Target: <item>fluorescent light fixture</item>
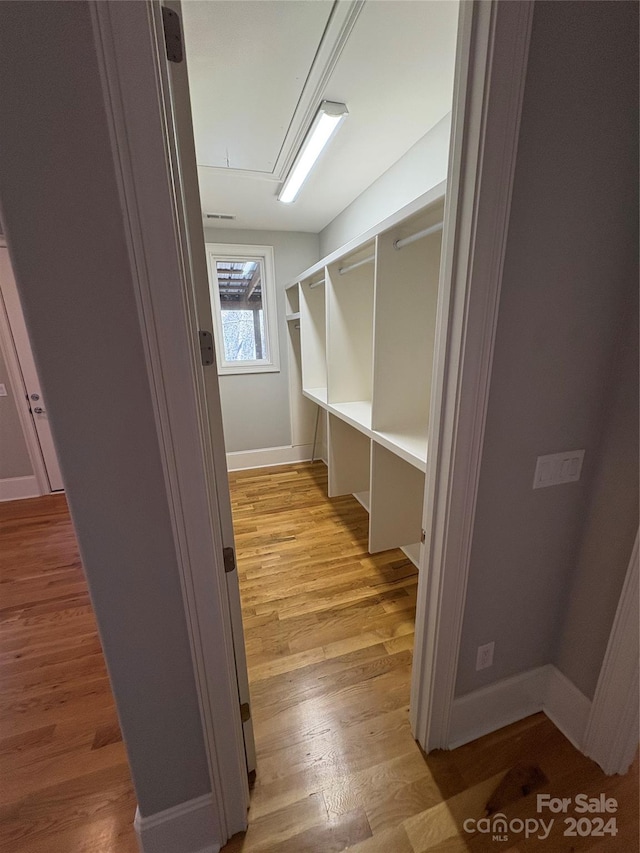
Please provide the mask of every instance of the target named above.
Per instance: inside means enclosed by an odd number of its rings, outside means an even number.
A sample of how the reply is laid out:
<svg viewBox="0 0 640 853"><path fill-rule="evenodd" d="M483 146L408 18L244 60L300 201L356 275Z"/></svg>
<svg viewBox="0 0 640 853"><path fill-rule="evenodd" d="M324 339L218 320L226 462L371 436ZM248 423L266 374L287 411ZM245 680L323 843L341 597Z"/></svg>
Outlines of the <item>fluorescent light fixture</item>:
<svg viewBox="0 0 640 853"><path fill-rule="evenodd" d="M344 119L349 114L345 104L327 101L323 101L307 134L281 190L278 195L278 200L284 203L290 203L294 201L302 186L323 150Z"/></svg>

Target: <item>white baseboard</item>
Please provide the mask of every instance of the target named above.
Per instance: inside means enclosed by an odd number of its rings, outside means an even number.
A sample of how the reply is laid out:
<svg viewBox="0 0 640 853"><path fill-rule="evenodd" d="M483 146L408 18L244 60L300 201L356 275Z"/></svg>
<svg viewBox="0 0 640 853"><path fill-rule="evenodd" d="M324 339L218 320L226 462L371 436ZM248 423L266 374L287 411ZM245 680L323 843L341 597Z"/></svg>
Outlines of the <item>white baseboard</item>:
<svg viewBox="0 0 640 853"><path fill-rule="evenodd" d="M142 817L137 809L134 821L134 827L138 837L138 843L142 853L219 853L221 847L219 826L211 793L147 817Z"/></svg>
<svg viewBox="0 0 640 853"><path fill-rule="evenodd" d="M591 701L562 673L554 666L550 666L542 710L556 726L578 750L583 750L585 741L585 734L591 707Z"/></svg>
<svg viewBox="0 0 640 853"><path fill-rule="evenodd" d="M449 749L455 748L540 711L544 711L551 720L578 749L583 750L585 731L591 705L590 701L554 665L546 665L500 681L455 699L453 703Z"/></svg>
<svg viewBox="0 0 640 853"><path fill-rule="evenodd" d="M500 681L455 699L453 703L449 748L455 748L542 710L542 700L548 675L548 667L540 667Z"/></svg>
<svg viewBox="0 0 640 853"><path fill-rule="evenodd" d="M310 461L313 447L309 444L268 448L246 451L230 452L226 454L228 471L233 471L274 466L299 462ZM321 448L318 448L316 459L320 458Z"/></svg>
<svg viewBox="0 0 640 853"><path fill-rule="evenodd" d="M42 493L38 485L37 479L35 475L3 479L0 480L0 501L9 501L40 496Z"/></svg>

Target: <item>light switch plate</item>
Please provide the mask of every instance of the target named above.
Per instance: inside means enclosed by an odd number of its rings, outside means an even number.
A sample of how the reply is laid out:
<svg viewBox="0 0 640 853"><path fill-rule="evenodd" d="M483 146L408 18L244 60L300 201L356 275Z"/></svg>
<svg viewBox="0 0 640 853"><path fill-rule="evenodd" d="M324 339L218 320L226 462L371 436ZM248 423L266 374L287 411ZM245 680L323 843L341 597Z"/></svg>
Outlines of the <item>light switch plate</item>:
<svg viewBox="0 0 640 853"><path fill-rule="evenodd" d="M533 489L535 489L577 481L580 479L585 450L577 450L538 457L534 476Z"/></svg>
<svg viewBox="0 0 640 853"><path fill-rule="evenodd" d="M7 395L7 390L5 384L0 384L0 397L6 397Z"/></svg>

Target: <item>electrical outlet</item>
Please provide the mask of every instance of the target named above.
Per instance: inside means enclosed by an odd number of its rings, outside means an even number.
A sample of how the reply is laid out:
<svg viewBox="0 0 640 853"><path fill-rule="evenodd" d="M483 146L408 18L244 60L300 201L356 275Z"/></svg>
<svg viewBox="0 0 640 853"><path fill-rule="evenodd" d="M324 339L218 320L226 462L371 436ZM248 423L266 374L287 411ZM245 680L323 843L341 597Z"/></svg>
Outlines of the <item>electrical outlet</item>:
<svg viewBox="0 0 640 853"><path fill-rule="evenodd" d="M7 395L7 390L5 384L0 384L0 397L8 396Z"/></svg>
<svg viewBox="0 0 640 853"><path fill-rule="evenodd" d="M495 644L493 641L477 648L476 671L491 667L493 663L494 648Z"/></svg>

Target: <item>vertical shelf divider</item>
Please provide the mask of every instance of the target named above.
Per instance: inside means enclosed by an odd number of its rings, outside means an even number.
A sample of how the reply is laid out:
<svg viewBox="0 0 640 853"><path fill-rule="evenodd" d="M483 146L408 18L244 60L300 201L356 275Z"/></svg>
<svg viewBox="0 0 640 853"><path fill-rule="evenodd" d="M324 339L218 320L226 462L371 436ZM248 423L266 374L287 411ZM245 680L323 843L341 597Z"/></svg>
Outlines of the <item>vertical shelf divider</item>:
<svg viewBox="0 0 640 853"><path fill-rule="evenodd" d="M328 414L329 439L328 444L329 468L329 482L328 493L330 497L366 492L370 490L370 439L332 414Z"/></svg>
<svg viewBox="0 0 640 853"><path fill-rule="evenodd" d="M371 468L369 551L375 553L397 547L413 545L420 542L425 481L425 474L374 441L372 445Z"/></svg>

